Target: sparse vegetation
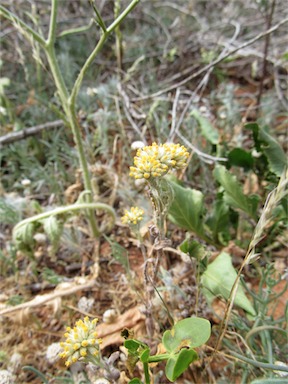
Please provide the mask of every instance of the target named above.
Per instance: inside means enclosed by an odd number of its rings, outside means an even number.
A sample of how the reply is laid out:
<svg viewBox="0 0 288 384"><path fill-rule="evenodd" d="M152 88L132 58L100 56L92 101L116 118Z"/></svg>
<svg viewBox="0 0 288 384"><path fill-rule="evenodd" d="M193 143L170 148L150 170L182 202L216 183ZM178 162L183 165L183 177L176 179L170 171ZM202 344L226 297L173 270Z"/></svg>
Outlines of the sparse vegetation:
<svg viewBox="0 0 288 384"><path fill-rule="evenodd" d="M288 69L285 42L288 19L285 1L179 1L173 2L113 0L19 1L4 0L0 7L1 28L0 95L1 150L0 219L0 318L1 324L0 383L176 383L249 383L253 384L284 383L287 379L287 190L287 103L285 79Z"/></svg>

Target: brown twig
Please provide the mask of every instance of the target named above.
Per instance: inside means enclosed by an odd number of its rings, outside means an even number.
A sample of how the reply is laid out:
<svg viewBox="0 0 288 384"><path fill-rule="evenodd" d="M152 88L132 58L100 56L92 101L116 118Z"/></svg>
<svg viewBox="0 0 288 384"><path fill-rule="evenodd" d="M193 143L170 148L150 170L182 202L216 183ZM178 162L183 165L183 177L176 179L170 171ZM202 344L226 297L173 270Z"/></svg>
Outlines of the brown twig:
<svg viewBox="0 0 288 384"><path fill-rule="evenodd" d="M33 299L27 302L11 307L6 308L1 310L0 312L0 316L6 315L22 310L29 308L36 307L43 305L59 297L68 296L68 295L72 295L81 290L86 290L84 289L92 288L95 284L95 280L93 279L84 284L75 285L66 289L60 290L55 290L51 293L42 295L38 295Z"/></svg>
<svg viewBox="0 0 288 384"><path fill-rule="evenodd" d="M209 64L202 68L197 71L181 81L159 91L149 95L144 96L131 99L133 101L137 101L144 100L160 96L164 93L167 93L184 85L188 82L196 78L213 67L217 65L223 61L227 58L240 50L245 48L250 45L254 44L255 42L279 29L282 25L288 22L288 18L286 18L281 21L266 31L259 34L253 38L247 41L238 47L231 50L224 55L220 55L217 59L213 61Z"/></svg>
<svg viewBox="0 0 288 384"><path fill-rule="evenodd" d="M42 130L56 128L64 125L64 122L61 120L57 120L55 121L42 124L32 127L28 128L24 128L23 130L15 132L10 133L0 137L0 147L4 145L10 144L17 141L22 140L35 135L42 131Z"/></svg>
<svg viewBox="0 0 288 384"><path fill-rule="evenodd" d="M262 71L259 88L257 99L257 104L256 102L257 109L258 115L259 113L260 105L264 87L264 81L266 76L267 70L267 59L270 42L270 34L265 35L265 42L263 56ZM268 9L267 12L267 29L268 31L271 27L272 21L276 3L276 0L273 0L271 6L270 12L268 15Z"/></svg>

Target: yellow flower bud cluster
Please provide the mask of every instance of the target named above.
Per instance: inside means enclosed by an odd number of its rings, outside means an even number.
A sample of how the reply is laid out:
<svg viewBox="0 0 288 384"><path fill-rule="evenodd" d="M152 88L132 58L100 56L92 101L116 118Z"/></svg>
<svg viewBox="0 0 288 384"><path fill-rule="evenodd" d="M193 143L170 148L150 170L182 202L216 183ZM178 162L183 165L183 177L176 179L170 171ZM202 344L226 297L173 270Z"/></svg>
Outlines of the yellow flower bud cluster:
<svg viewBox="0 0 288 384"><path fill-rule="evenodd" d="M155 178L163 176L171 169L179 169L183 168L187 165L187 161L189 154L184 146L180 146L179 144L170 143L160 144L160 145L154 143L150 146L146 146L138 150L134 159L134 166L130 167L130 176L136 179L143 179Z"/></svg>
<svg viewBox="0 0 288 384"><path fill-rule="evenodd" d="M125 224L133 224L135 225L143 219L144 211L143 209L136 207L131 207L130 211L126 210L125 209L124 214L121 218L122 223Z"/></svg>
<svg viewBox="0 0 288 384"><path fill-rule="evenodd" d="M67 367L81 359L85 361L85 358L89 359L90 356L96 357L99 353L99 346L103 340L97 338L96 326L98 319L90 321L88 317L85 317L83 322L82 320L77 321L75 326L73 329L69 327L66 328L67 332L63 335L66 337L66 341L60 343L60 345L64 351L60 353L60 357L66 360L65 364Z"/></svg>

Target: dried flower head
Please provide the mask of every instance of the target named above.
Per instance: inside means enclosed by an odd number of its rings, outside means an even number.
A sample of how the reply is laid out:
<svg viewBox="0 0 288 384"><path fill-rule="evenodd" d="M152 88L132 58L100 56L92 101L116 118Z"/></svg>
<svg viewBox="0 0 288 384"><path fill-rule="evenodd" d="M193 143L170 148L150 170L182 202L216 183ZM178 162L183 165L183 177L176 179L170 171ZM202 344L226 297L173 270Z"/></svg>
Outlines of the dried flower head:
<svg viewBox="0 0 288 384"><path fill-rule="evenodd" d="M171 169L179 169L183 168L187 165L187 161L189 154L184 146L180 146L179 144L170 143L160 144L160 145L154 143L150 146L146 146L138 150L136 155L134 158L134 166L130 167L130 176L136 179L146 179L159 177L163 176Z"/></svg>
<svg viewBox="0 0 288 384"><path fill-rule="evenodd" d="M125 209L124 214L121 218L121 220L123 224L132 224L136 225L137 224L143 219L144 211L143 209L136 207L131 207L130 211Z"/></svg>
<svg viewBox="0 0 288 384"><path fill-rule="evenodd" d="M54 343L53 343L47 348L46 353L46 358L50 365L51 364L55 364L59 359L61 351L62 353L62 348L60 344L61 343L56 342Z"/></svg>
<svg viewBox="0 0 288 384"><path fill-rule="evenodd" d="M83 322L82 320L77 321L75 327L72 329L69 327L66 328L67 332L63 335L66 337L66 341L59 344L64 350L64 352L60 353L60 357L66 360L65 365L68 367L80 359L88 361L87 362L99 355L99 347L102 341L103 340L97 338L96 326L98 319L90 321L88 317L85 317Z"/></svg>
<svg viewBox="0 0 288 384"><path fill-rule="evenodd" d="M0 384L16 384L15 377L12 373L7 370L0 370Z"/></svg>

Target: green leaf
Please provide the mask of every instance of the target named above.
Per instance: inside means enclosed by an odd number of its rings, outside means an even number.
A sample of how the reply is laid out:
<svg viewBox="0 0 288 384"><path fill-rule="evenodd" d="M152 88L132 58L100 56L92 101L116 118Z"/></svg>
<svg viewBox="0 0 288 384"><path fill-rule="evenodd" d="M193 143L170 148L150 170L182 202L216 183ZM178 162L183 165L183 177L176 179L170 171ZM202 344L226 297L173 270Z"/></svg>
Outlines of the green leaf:
<svg viewBox="0 0 288 384"><path fill-rule="evenodd" d="M204 247L200 243L195 240L190 239L184 240L180 246L180 250L185 253L186 253L191 257L196 258L199 264L200 268L200 273L202 274L205 270L207 268L208 260L207 256L207 252Z"/></svg>
<svg viewBox="0 0 288 384"><path fill-rule="evenodd" d="M20 249L27 246L32 246L34 243L33 234L34 236L34 227L35 229L34 223L28 222L30 223L25 223L21 225L15 227L13 231L13 239L15 242L17 247Z"/></svg>
<svg viewBox="0 0 288 384"><path fill-rule="evenodd" d="M204 232L203 228L203 224L202 217L204 211L203 198L203 194L199 191L192 189L185 188L172 181L170 181L174 194L174 199L170 207L169 212L169 217L172 222L177 225L181 227L199 234Z"/></svg>
<svg viewBox="0 0 288 384"><path fill-rule="evenodd" d="M269 167L271 172L275 173L280 178L284 170L287 165L287 158L284 151L280 145L275 138L270 135L267 131L260 127L255 123L245 125L245 128L253 130L253 136L257 150L262 152L266 157L268 161Z"/></svg>
<svg viewBox="0 0 288 384"><path fill-rule="evenodd" d="M189 254L189 256L195 258L199 261L200 261L205 258L207 252L206 251L202 244L201 244L195 240L190 239L186 239L188 240L183 241L181 245L180 246L180 250L185 253Z"/></svg>
<svg viewBox="0 0 288 384"><path fill-rule="evenodd" d="M116 260L121 264L123 265L127 273L129 273L130 269L129 263L128 254L127 250L118 243L114 241L113 241L106 236L104 236L106 240L110 245L111 247L112 255L114 258Z"/></svg>
<svg viewBox="0 0 288 384"><path fill-rule="evenodd" d="M57 246L61 237L63 230L63 224L59 222L56 217L51 215L47 218L43 220L42 221L44 230L52 244L55 248Z"/></svg>
<svg viewBox="0 0 288 384"><path fill-rule="evenodd" d="M224 189L225 193L224 198L228 204L234 207L242 210L252 217L256 219L256 214L259 198L259 197L255 195L247 196L242 192L242 189L235 176L230 173L224 166L218 165L214 170L213 174L215 178Z"/></svg>
<svg viewBox="0 0 288 384"><path fill-rule="evenodd" d="M248 170L252 168L254 163L254 160L251 153L246 151L241 148L235 148L229 152L228 157L229 165L231 166L235 166L242 167L246 170Z"/></svg>
<svg viewBox="0 0 288 384"><path fill-rule="evenodd" d="M210 121L201 115L198 110L194 110L191 112L191 116L195 118L199 124L200 127L203 135L210 143L214 144L218 144L219 142L219 136L218 132L210 122Z"/></svg>
<svg viewBox="0 0 288 384"><path fill-rule="evenodd" d="M128 351L128 355L126 364L129 371L132 376L132 374L133 372L137 363L139 360L139 354L138 350L141 345L141 343L136 340L125 340L124 343L124 347L127 348Z"/></svg>
<svg viewBox="0 0 288 384"><path fill-rule="evenodd" d="M10 224L15 225L21 219L21 215L18 208L14 206L9 202L3 198L0 198L0 211L1 223L4 224Z"/></svg>
<svg viewBox="0 0 288 384"><path fill-rule="evenodd" d="M141 362L145 363L146 361L147 363L150 355L150 350L148 347L144 349L142 353L141 351L140 358Z"/></svg>
<svg viewBox="0 0 288 384"><path fill-rule="evenodd" d="M132 339L129 339L124 341L124 347L128 349L128 351L132 352L133 353L137 351L138 349L142 344L142 343L136 340Z"/></svg>
<svg viewBox="0 0 288 384"><path fill-rule="evenodd" d="M206 225L210 228L212 232L213 239L217 244L227 245L230 239L230 235L231 225L230 221L229 208L228 204L224 200L223 193L218 193L215 200L211 214L206 221Z"/></svg>
<svg viewBox="0 0 288 384"><path fill-rule="evenodd" d="M209 321L203 318L191 317L181 320L175 324L171 330L165 331L162 338L162 342L165 348L168 353L177 353L181 348L186 347L190 348L199 346L205 343L209 339L211 332L211 326Z"/></svg>
<svg viewBox="0 0 288 384"><path fill-rule="evenodd" d="M134 378L127 383L129 384L143 384L143 382L138 378Z"/></svg>
<svg viewBox="0 0 288 384"><path fill-rule="evenodd" d="M192 362L198 359L198 356L196 352L192 349L182 349L178 354L174 355L171 356L168 360L166 364L165 371L166 377L172 382L174 382L189 366Z"/></svg>
<svg viewBox="0 0 288 384"><path fill-rule="evenodd" d="M210 304L215 297L220 296L227 300L228 299L233 285L237 276L237 274L232 264L231 257L228 253L223 252L210 264L209 264L201 279L204 294ZM241 308L253 316L257 314L256 313L252 305L246 296L243 288L240 283L238 289L234 303Z"/></svg>

